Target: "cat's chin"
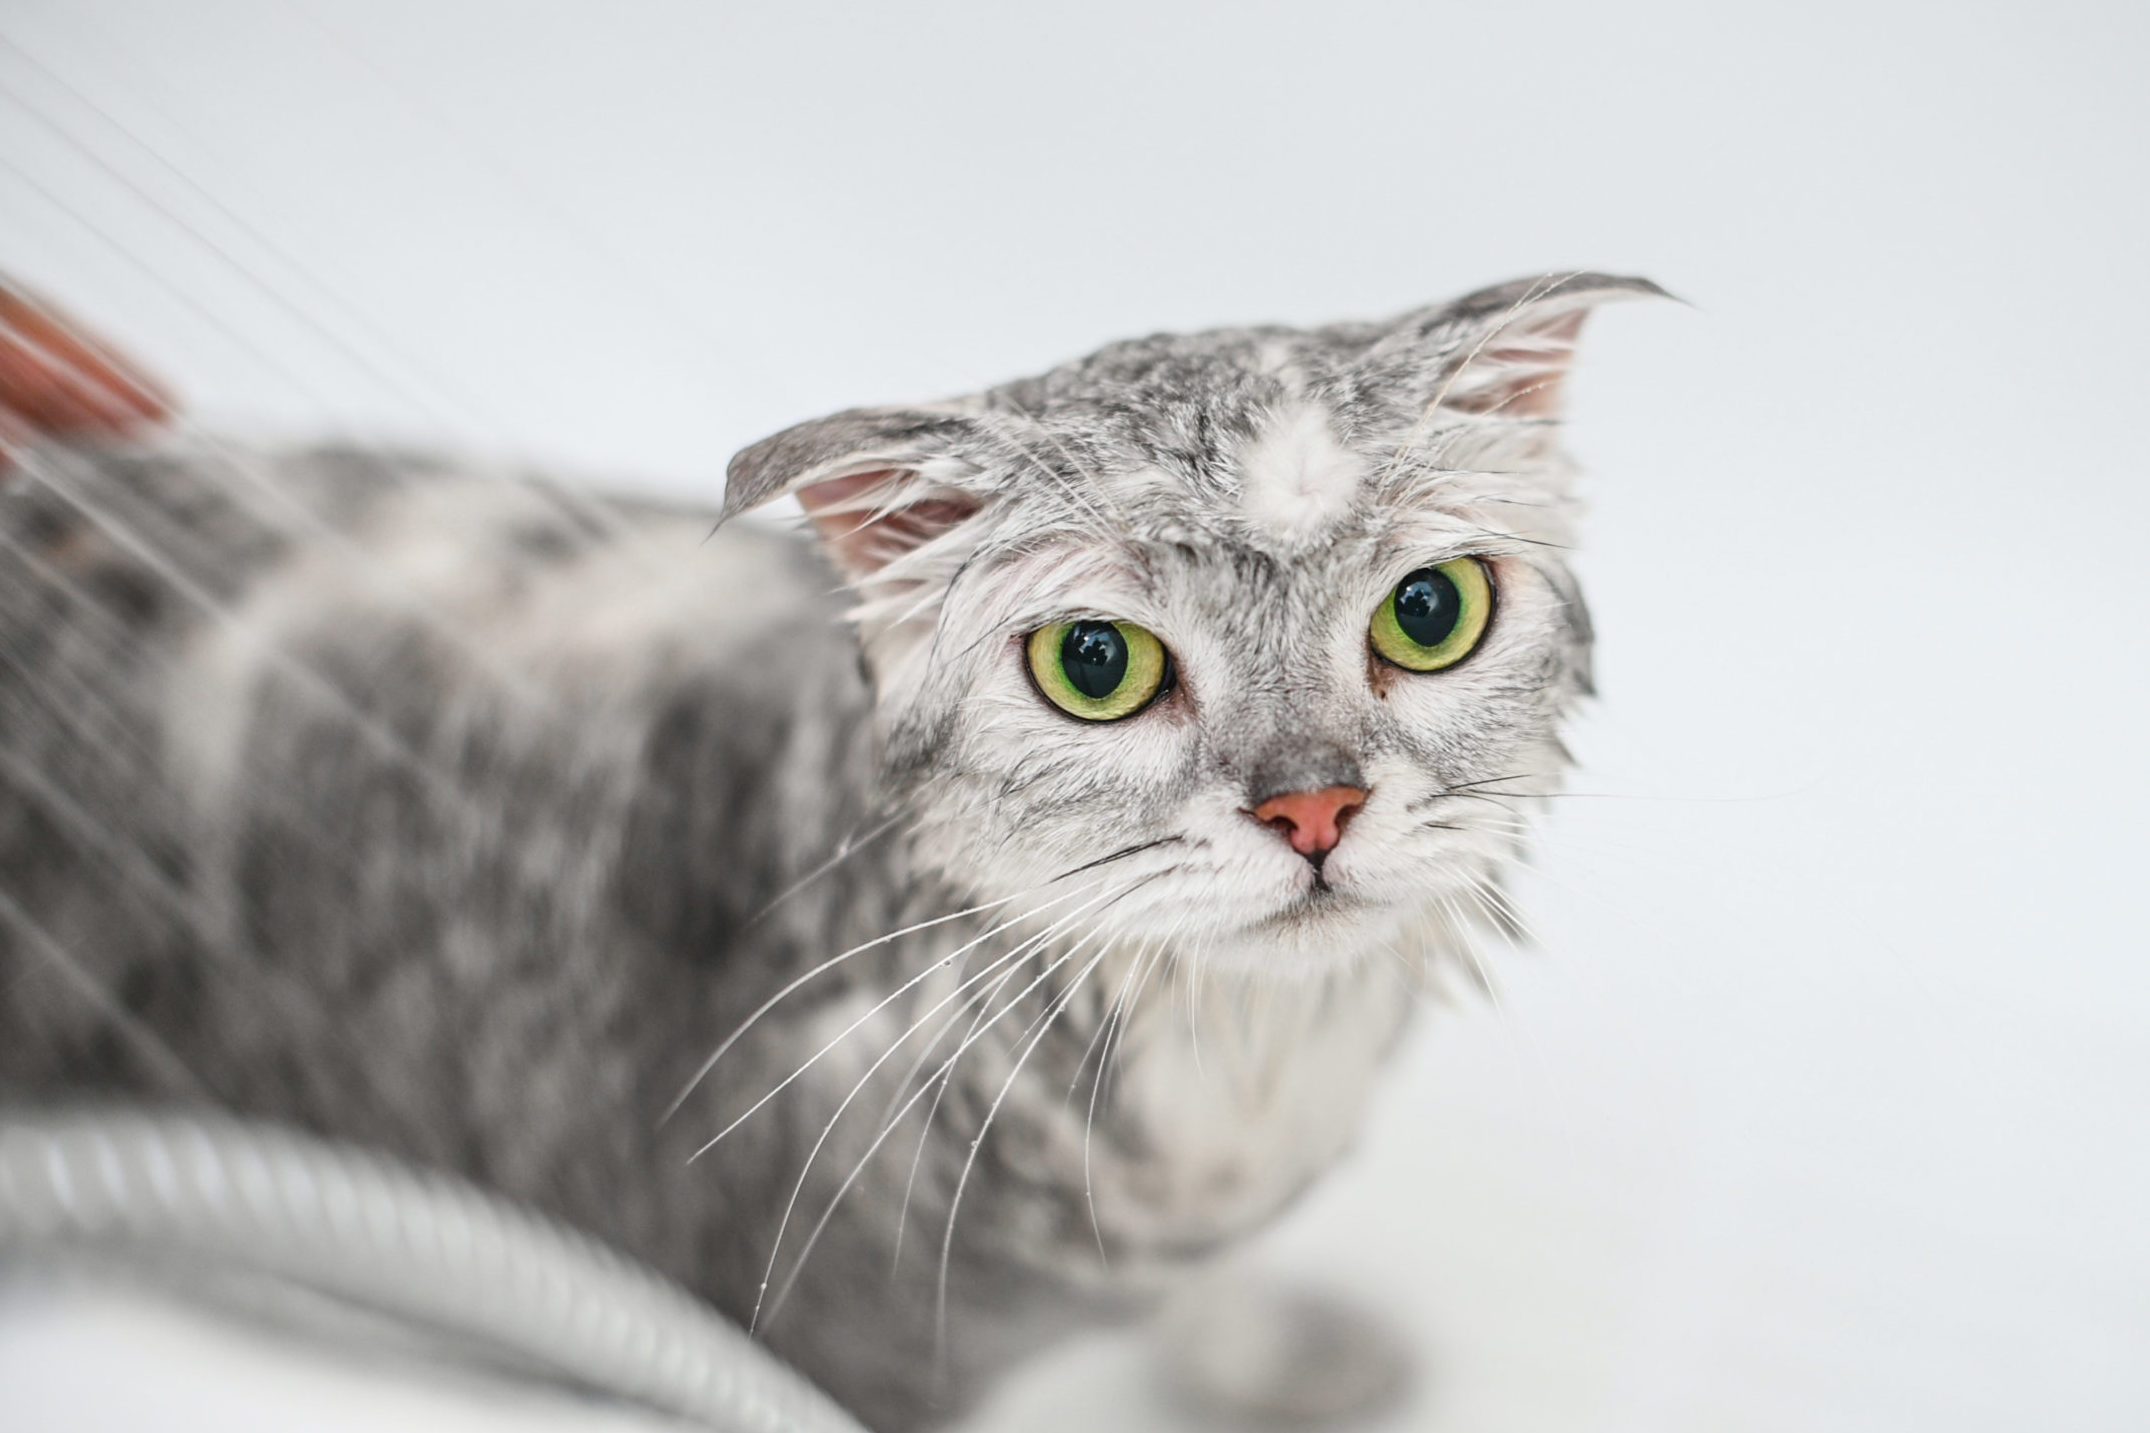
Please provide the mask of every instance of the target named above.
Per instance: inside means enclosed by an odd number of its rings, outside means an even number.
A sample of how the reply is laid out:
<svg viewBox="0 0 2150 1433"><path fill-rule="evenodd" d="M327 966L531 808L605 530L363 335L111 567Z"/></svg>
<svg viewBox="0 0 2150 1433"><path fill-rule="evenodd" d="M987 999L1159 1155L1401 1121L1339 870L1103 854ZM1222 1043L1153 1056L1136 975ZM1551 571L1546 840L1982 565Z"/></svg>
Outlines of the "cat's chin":
<svg viewBox="0 0 2150 1433"><path fill-rule="evenodd" d="M1299 893L1277 910L1259 922L1257 928L1292 930L1320 928L1347 921L1362 921L1375 911L1375 907L1361 895L1318 882Z"/></svg>
<svg viewBox="0 0 2150 1433"><path fill-rule="evenodd" d="M1405 922L1405 913L1388 905L1330 886L1313 886L1297 895L1284 905L1244 927L1234 938L1219 941L1203 958L1205 965L1266 977L1314 978L1333 974L1379 956L1385 942L1392 940Z"/></svg>

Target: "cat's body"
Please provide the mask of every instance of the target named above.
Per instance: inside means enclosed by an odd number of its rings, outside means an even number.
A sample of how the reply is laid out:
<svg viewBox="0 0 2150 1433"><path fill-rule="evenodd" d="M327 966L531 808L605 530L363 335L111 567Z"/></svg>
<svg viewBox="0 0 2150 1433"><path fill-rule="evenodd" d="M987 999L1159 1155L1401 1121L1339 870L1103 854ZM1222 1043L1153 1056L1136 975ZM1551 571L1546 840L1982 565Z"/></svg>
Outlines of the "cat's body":
<svg viewBox="0 0 2150 1433"><path fill-rule="evenodd" d="M793 489L819 514L835 566L798 537L653 505L575 501L541 484L352 452L269 454L202 440L143 451L33 446L0 485L0 1100L207 1100L449 1167L561 1215L697 1287L882 1429L929 1424L1061 1328L1138 1307L1205 1256L1262 1225L1338 1155L1412 1003L1399 961L1461 940L1462 894L1492 880L1515 839L1513 802L1464 789L1521 777L1532 792L1558 767L1553 721L1582 684L1583 627L1564 573L1527 533L1557 527L1559 461L1545 449L1543 483L1484 461L1536 449L1500 404L1454 410L1479 446L1441 445L1457 496L1389 562L1481 551L1503 572L1501 621L1454 717L1410 716L1426 692L1368 664L1351 566L1396 537L1376 463L1403 435L1369 416L1412 382L1407 408L1439 409L1484 338L1558 288L1465 301L1408 379L1375 327L1146 341L967 406L838 417L770 440L735 463L727 511ZM998 665L1007 637L1052 615L1019 609L1059 582L1096 582L1097 524L1121 524L1123 612L1173 640L1184 682L1126 721L1084 728L1021 697ZM1217 781L1284 791L1348 783L1365 807L1312 877ZM1271 650L1278 674L1233 688L1203 641ZM1170 587L1175 567L1230 573L1246 604ZM1261 620L1260 602L1324 605L1341 589L1344 619ZM1035 486L1019 503L979 485L995 465ZM837 568L866 596L852 634ZM1580 308L1553 307L1548 331L1564 345ZM955 609L974 576L990 617ZM891 499L894 472L925 486Z"/></svg>

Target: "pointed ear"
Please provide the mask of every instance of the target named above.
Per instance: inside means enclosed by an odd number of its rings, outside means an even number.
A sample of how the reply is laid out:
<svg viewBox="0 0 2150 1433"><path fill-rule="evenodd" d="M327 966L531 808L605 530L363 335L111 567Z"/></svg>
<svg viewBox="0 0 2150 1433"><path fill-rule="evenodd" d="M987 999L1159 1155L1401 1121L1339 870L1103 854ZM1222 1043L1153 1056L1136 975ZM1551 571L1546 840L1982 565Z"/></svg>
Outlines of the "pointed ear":
<svg viewBox="0 0 2150 1433"><path fill-rule="evenodd" d="M1651 280L1593 273L1566 273L1516 281L1477 291L1442 307L1407 315L1374 351L1393 353L1395 347L1416 348L1432 365L1432 402L1451 411L1525 419L1547 419L1559 416L1562 390L1586 316L1603 303L1641 297L1672 298Z"/></svg>
<svg viewBox="0 0 2150 1433"><path fill-rule="evenodd" d="M899 558L950 532L982 507L983 499L957 483L974 470L957 452L975 433L972 419L955 410L892 408L852 410L792 427L744 449L729 464L720 522L781 496L794 495L810 517L833 560L854 581L870 578Z"/></svg>

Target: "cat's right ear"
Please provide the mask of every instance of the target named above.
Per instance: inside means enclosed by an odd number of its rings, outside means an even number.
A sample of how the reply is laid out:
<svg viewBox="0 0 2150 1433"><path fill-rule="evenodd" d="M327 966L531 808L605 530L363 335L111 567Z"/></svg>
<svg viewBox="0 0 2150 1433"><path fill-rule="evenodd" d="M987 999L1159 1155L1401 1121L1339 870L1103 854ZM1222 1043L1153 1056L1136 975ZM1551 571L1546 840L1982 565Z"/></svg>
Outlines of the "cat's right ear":
<svg viewBox="0 0 2150 1433"><path fill-rule="evenodd" d="M741 450L729 464L720 522L782 496L795 496L814 524L833 560L852 580L865 582L899 559L949 534L981 509L982 499L960 483L976 470L956 452L974 433L972 419L954 410L891 408L852 410L792 427Z"/></svg>
<svg viewBox="0 0 2150 1433"><path fill-rule="evenodd" d="M1454 412L1531 421L1559 418L1562 391L1585 318L1598 307L1623 299L1673 297L1651 280L1579 271L1543 275L1483 289L1443 305L1407 314L1370 350L1370 359L1415 363L1435 402Z"/></svg>

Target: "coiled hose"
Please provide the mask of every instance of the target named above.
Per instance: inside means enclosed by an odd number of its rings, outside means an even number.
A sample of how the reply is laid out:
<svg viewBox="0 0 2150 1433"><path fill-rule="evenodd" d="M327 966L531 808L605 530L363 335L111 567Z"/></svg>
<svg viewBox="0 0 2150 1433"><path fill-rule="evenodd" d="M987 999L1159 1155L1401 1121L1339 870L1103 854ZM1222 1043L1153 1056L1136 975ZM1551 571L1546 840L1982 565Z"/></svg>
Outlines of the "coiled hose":
<svg viewBox="0 0 2150 1433"><path fill-rule="evenodd" d="M858 1424L810 1384L685 1290L595 1241L454 1178L419 1172L324 1141L215 1116L103 1111L0 1111L0 1253L86 1253L218 1269L275 1281L455 1338L566 1381L730 1433L862 1433Z"/></svg>

